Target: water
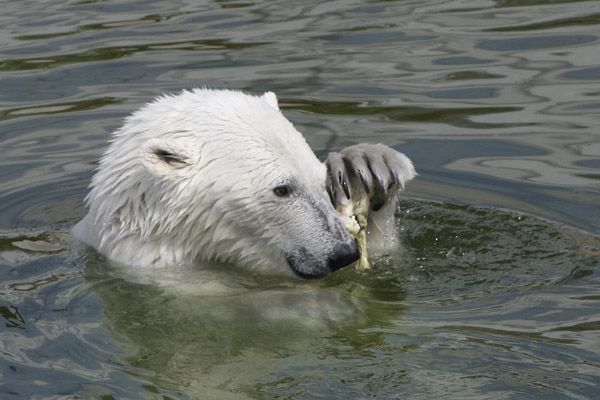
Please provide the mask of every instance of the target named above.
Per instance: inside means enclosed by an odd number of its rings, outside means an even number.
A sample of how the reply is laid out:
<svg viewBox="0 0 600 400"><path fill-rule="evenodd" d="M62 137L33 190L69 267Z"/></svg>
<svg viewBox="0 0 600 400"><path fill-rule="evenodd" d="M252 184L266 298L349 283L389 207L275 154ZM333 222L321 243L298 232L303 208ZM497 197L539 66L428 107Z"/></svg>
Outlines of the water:
<svg viewBox="0 0 600 400"><path fill-rule="evenodd" d="M251 1L171 2L160 1L5 2L0 19L0 230L0 397L8 399L95 399L394 398L579 399L596 398L600 381L600 207L600 3L593 1L518 1L255 2ZM420 174L402 196L398 234L404 248L400 254L377 261L368 275L345 269L321 281L308 283L251 274L232 266L216 265L139 274L117 267L70 237L68 229L85 214L82 201L97 161L110 134L128 114L158 94L201 85L277 92L283 109L319 155L359 142L383 142L411 156Z"/></svg>

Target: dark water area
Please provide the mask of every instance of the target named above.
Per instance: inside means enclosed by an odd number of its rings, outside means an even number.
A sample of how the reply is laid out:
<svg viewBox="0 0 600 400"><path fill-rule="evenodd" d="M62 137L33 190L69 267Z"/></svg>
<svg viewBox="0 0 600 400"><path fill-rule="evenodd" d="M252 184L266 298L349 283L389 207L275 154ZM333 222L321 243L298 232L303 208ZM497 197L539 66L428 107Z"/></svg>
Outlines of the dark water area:
<svg viewBox="0 0 600 400"><path fill-rule="evenodd" d="M4 2L0 22L0 399L312 399L316 398L597 399L600 372L600 1L405 1L257 2L240 0L203 2L132 1ZM131 112L161 93L202 86L241 89L250 93L277 92L281 108L319 156L360 142L385 143L409 155L419 174L402 195L398 212L402 252L374 260L369 274L346 268L316 283L256 275L229 265L207 265L141 273L114 265L70 236L69 228L85 215L84 200L92 174L111 134Z"/></svg>

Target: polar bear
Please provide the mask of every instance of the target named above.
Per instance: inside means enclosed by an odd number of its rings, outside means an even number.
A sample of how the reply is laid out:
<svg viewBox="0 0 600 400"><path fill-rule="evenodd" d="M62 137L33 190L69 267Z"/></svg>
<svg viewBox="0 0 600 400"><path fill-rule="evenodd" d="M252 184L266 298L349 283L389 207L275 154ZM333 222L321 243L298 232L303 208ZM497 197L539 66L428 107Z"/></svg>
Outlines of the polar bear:
<svg viewBox="0 0 600 400"><path fill-rule="evenodd" d="M348 200L359 178L364 187L379 192L379 203L374 208L393 203L393 194L415 175L412 163L403 155L383 145L359 145L331 155L324 164L319 161L303 137L280 112L276 96L270 91L258 97L233 90L215 90L202 88L159 97L130 116L116 132L95 173L86 199L88 214L71 229L74 236L114 261L140 267L188 264L200 260L240 264L259 271L277 272L306 279L320 278L355 261L359 256L357 246L340 221L334 207L335 203Z"/></svg>

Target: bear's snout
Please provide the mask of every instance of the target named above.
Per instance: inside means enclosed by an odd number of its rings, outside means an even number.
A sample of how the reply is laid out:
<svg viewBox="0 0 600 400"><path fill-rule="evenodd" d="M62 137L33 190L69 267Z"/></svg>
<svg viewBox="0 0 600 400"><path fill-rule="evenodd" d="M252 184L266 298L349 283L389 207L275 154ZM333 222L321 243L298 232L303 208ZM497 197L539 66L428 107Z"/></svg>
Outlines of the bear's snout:
<svg viewBox="0 0 600 400"><path fill-rule="evenodd" d="M288 263L295 275L303 279L317 279L322 278L332 272L350 264L359 259L360 255L357 243L353 240L346 243L340 243L336 244L332 251L325 257L321 258L312 253L307 249L303 247L297 248L291 253L286 255L286 259Z"/></svg>
<svg viewBox="0 0 600 400"><path fill-rule="evenodd" d="M355 241L351 241L350 243L343 243L336 245L331 254L328 258L328 265L331 271L334 271L346 266L354 262L360 258L360 253L357 245Z"/></svg>

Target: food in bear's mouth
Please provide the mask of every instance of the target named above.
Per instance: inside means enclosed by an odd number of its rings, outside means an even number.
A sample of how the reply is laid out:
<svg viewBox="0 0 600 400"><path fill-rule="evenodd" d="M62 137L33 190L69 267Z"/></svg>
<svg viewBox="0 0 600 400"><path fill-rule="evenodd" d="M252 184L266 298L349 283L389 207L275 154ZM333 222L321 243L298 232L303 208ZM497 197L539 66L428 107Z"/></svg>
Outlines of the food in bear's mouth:
<svg viewBox="0 0 600 400"><path fill-rule="evenodd" d="M360 254L360 258L356 263L356 269L362 271L370 269L370 265L368 260L367 245L367 222L370 205L370 196L363 190L357 190L353 192L352 199L348 200L347 204L342 204L338 205L337 210L340 215L342 223L351 236L356 239Z"/></svg>

